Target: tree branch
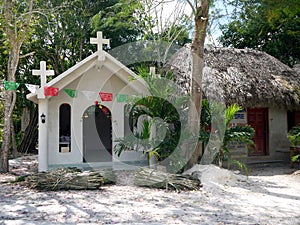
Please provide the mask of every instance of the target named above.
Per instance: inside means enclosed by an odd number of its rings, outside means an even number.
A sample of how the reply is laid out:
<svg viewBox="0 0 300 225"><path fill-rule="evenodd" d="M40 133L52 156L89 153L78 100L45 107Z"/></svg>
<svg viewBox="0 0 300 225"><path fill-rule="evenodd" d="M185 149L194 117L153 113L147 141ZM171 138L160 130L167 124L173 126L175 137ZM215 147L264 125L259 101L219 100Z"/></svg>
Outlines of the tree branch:
<svg viewBox="0 0 300 225"><path fill-rule="evenodd" d="M21 59L25 58L29 56L31 56L35 54L35 52L31 52L24 55L21 55L20 58Z"/></svg>
<svg viewBox="0 0 300 225"><path fill-rule="evenodd" d="M186 1L190 6L192 10L194 15L196 14L196 10L194 6L190 0L186 0Z"/></svg>
<svg viewBox="0 0 300 225"><path fill-rule="evenodd" d="M22 31L22 35L20 39L20 43L23 43L26 37L28 29L29 29L29 25L32 18L33 1L34 0L30 0L28 10L28 16L25 21L22 27L24 31L23 33Z"/></svg>

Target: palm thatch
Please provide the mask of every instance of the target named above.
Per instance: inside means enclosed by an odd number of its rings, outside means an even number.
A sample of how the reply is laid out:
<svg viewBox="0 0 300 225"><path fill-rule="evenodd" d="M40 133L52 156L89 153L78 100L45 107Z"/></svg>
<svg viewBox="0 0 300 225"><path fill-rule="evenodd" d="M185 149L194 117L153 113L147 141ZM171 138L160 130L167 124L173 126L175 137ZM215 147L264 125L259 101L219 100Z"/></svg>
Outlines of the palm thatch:
<svg viewBox="0 0 300 225"><path fill-rule="evenodd" d="M202 83L203 93L205 97L215 101L223 101L227 104L236 103L244 107L271 107L269 106L292 109L300 108L300 73L297 68L293 69L282 63L275 58L265 53L256 50L248 49L220 48L210 48L205 48L205 54L204 56L205 64ZM180 86L188 92L190 88L191 60L190 46L186 45L175 54L173 58L169 61L165 67L167 71L173 71L176 79Z"/></svg>

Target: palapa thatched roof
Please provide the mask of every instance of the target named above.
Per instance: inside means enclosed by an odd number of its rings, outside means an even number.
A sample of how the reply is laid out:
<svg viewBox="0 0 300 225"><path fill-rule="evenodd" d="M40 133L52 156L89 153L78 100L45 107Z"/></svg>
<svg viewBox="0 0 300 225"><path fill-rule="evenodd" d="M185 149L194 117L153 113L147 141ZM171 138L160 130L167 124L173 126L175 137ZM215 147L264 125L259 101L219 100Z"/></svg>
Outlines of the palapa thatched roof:
<svg viewBox="0 0 300 225"><path fill-rule="evenodd" d="M205 48L205 57L204 55L205 64L202 84L204 96L217 101L223 100L228 104L236 103L245 107L275 107L293 109L300 108L300 73L298 69L292 69L275 58L265 53L256 50L248 49L222 48L210 48ZM179 84L188 91L190 89L189 85L191 70L191 54L189 44L178 51L174 56L167 64L165 68L168 70L172 70Z"/></svg>

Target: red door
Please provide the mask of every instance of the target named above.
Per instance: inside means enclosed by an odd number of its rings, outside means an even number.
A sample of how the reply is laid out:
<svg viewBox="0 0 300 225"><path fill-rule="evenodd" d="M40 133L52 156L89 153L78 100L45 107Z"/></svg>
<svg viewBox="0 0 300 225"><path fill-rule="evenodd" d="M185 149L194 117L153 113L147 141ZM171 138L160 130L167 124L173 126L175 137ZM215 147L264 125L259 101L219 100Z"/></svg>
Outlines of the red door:
<svg viewBox="0 0 300 225"><path fill-rule="evenodd" d="M295 111L295 126L300 124L300 111Z"/></svg>
<svg viewBox="0 0 300 225"><path fill-rule="evenodd" d="M248 108L247 111L247 117L248 123L251 127L255 129L254 139L255 145L252 149L249 155L254 156L260 156L267 155L268 153L268 108Z"/></svg>

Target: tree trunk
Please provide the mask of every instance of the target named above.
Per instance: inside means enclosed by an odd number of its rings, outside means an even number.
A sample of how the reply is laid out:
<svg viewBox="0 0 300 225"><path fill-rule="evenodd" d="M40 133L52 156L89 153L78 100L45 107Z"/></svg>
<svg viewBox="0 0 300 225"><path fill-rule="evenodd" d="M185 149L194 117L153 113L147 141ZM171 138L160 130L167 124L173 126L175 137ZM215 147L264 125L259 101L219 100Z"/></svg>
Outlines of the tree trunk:
<svg viewBox="0 0 300 225"><path fill-rule="evenodd" d="M30 122L30 111L29 107L24 107L22 111L21 122L21 131L24 132L29 124Z"/></svg>
<svg viewBox="0 0 300 225"><path fill-rule="evenodd" d="M5 29L5 33L7 37L9 49L9 57L7 67L7 75L6 79L10 82L16 82L16 73L19 61L20 56L20 50L28 32L29 26L32 16L33 0L26 1L28 8L27 12L23 12L18 15L18 6L16 1L10 0L5 0L3 6L3 22ZM15 90L11 91L6 91L5 99L4 114L4 124L2 141L2 145L0 155L0 172L8 172L9 168L8 162L8 158L10 143L11 131L11 127L12 113L15 105L16 99L16 91Z"/></svg>
<svg viewBox="0 0 300 225"><path fill-rule="evenodd" d="M12 97L12 93L11 91L7 91L5 97L4 119L4 124L3 131L1 151L0 158L0 172L8 172L9 168L8 163L8 155L10 143L9 141L10 139L10 121L11 119L6 116L9 115L10 108L10 104Z"/></svg>
<svg viewBox="0 0 300 225"><path fill-rule="evenodd" d="M2 141L2 145L0 157L0 172L7 172L9 171L9 167L8 162L10 145L11 131L11 127L12 113L16 100L16 95L15 91L7 91L5 98L5 102L4 119L4 124Z"/></svg>
<svg viewBox="0 0 300 225"><path fill-rule="evenodd" d="M191 103L189 109L189 126L193 135L195 135L197 141L189 159L186 170L190 168L198 162L200 155L200 148L201 144L198 140L199 133L200 127L200 121L202 102L202 76L204 64L204 45L206 34L206 30L208 23L208 17L210 0L200 0L200 6L197 6L194 11L195 15L194 19L195 25L194 35L191 47L192 59L191 89Z"/></svg>
<svg viewBox="0 0 300 225"><path fill-rule="evenodd" d="M36 153L36 145L38 137L38 131L37 127L38 121L38 107L35 107L34 111L33 109L30 116L30 122L25 131L18 151L24 153Z"/></svg>
<svg viewBox="0 0 300 225"><path fill-rule="evenodd" d="M17 158L17 147L16 138L14 124L12 119L11 124L11 136L12 150L12 154L13 158Z"/></svg>
<svg viewBox="0 0 300 225"><path fill-rule="evenodd" d="M222 167L223 165L222 161L223 163L223 152L222 148L220 148L219 153L219 157L218 161L219 167Z"/></svg>

